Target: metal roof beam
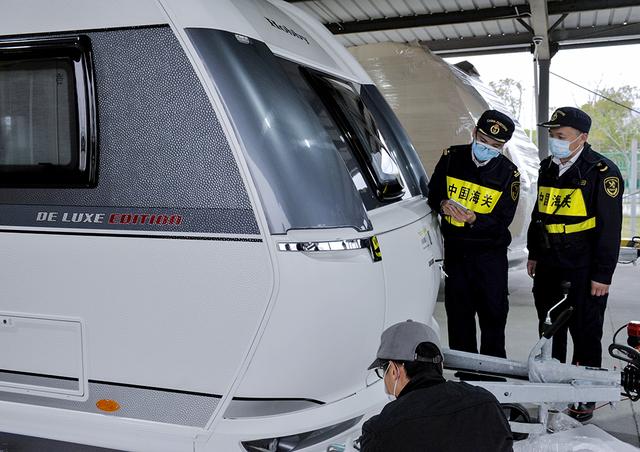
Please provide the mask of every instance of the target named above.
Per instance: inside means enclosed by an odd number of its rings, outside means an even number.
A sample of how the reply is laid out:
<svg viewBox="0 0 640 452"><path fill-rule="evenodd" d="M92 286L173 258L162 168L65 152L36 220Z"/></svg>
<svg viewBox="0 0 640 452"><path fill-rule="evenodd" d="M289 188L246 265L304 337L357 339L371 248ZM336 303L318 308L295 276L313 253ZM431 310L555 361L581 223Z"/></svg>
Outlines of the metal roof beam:
<svg viewBox="0 0 640 452"><path fill-rule="evenodd" d="M549 1L547 4L548 14L553 15L567 13L572 13L619 8L638 6L638 0L562 0L558 1Z"/></svg>
<svg viewBox="0 0 640 452"><path fill-rule="evenodd" d="M475 9L427 14L421 14L409 16L368 19L348 22L324 24L333 34L345 34L400 29L478 22L490 20L513 19L529 16L531 11L528 4L513 6L505 6L481 9Z"/></svg>
<svg viewBox="0 0 640 452"><path fill-rule="evenodd" d="M526 51L531 51L532 35L528 33L522 33L518 35L513 35L443 40L422 41L420 44L428 48L433 52L442 56L474 55ZM559 43L560 48L577 48L636 43L640 41L640 23L635 23L624 26L620 25L600 26L577 29L557 29L548 36L552 42Z"/></svg>
<svg viewBox="0 0 640 452"><path fill-rule="evenodd" d="M524 50L529 51L531 47L531 35L527 34L522 34L518 35L512 35L489 37L480 37L444 40L422 41L419 43L433 52L439 54L449 56L449 54L463 52L477 54L485 51L493 53L497 50L514 51Z"/></svg>
<svg viewBox="0 0 640 452"><path fill-rule="evenodd" d="M560 42L563 47L569 45L568 41L579 41L579 43L584 44L599 42L609 42L622 41L640 38L640 23L633 23L625 25L613 25L599 26L576 29L558 29L551 33L551 39L556 42Z"/></svg>

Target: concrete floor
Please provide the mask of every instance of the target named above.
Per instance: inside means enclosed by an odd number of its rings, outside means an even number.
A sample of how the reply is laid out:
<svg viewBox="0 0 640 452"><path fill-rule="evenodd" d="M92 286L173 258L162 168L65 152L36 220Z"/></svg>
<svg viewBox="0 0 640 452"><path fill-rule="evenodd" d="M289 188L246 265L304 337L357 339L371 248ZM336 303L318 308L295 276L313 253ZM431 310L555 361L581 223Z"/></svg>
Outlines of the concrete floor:
<svg viewBox="0 0 640 452"><path fill-rule="evenodd" d="M523 268L511 271L509 276L510 298L510 308L506 331L507 356L511 359L526 360L531 348L537 340L537 319L531 291L532 281ZM640 266L618 265L610 291L604 327L603 348L603 366L609 368L621 368L623 363L610 357L606 351L616 329L631 320L640 320ZM633 403L627 400L617 403L615 407L606 406L596 411L591 422L617 438L636 447L640 446L640 401ZM442 330L443 346L447 347L446 322L446 315L441 291L434 315ZM568 353L569 359L571 355L570 349Z"/></svg>

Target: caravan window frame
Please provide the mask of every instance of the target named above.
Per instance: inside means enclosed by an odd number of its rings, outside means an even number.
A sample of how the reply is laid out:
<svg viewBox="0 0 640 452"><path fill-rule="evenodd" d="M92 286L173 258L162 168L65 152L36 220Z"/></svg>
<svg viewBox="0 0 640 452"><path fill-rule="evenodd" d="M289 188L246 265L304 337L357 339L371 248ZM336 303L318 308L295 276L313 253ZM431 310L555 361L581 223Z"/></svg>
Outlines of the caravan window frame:
<svg viewBox="0 0 640 452"><path fill-rule="evenodd" d="M375 117L363 100L358 90L351 83L320 71L301 65L300 70L304 77L322 101L345 138L365 177L379 204L375 208L413 196L408 191L405 176L400 169L398 162L387 144ZM392 173L386 173L382 168L382 161L377 166L372 158L376 152L380 154L381 158L386 158L396 169L393 179L383 177ZM348 103L356 103L360 109L356 114ZM369 211L372 206L367 206Z"/></svg>
<svg viewBox="0 0 640 452"><path fill-rule="evenodd" d="M25 63L31 64L41 62L44 66L59 62L66 64L73 79L69 81L70 87L69 95L63 100L70 102L69 117L69 147L70 161L66 164L54 164L48 162L25 164L0 164L0 187L24 188L35 187L67 188L82 187L94 187L97 183L97 117L93 61L90 38L85 35L62 37L48 37L17 39L0 39L0 63L8 62L20 64Z"/></svg>

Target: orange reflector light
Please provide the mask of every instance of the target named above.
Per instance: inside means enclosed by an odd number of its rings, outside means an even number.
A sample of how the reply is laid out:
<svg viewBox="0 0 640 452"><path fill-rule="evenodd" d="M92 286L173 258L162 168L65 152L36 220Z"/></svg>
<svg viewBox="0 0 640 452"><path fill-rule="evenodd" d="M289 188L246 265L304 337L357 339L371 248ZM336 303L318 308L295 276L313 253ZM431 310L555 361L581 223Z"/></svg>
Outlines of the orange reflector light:
<svg viewBox="0 0 640 452"><path fill-rule="evenodd" d="M120 407L119 403L113 400L105 399L101 399L96 402L96 404L97 408L103 411L108 412L114 412L120 409Z"/></svg>

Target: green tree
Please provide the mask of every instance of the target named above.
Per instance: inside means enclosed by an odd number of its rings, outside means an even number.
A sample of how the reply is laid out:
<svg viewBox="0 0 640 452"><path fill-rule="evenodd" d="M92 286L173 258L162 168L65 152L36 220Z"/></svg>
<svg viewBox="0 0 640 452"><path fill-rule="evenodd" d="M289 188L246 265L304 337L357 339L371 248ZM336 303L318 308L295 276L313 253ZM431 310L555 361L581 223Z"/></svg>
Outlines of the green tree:
<svg viewBox="0 0 640 452"><path fill-rule="evenodd" d="M640 97L640 90L636 87L626 85L616 88L607 88L600 90L600 94L625 106L623 107L602 97L594 95L589 102L579 107L592 117L592 127L589 134L589 141L597 151L629 151L633 137L640 140L640 116L630 110Z"/></svg>
<svg viewBox="0 0 640 452"><path fill-rule="evenodd" d="M533 130L525 128L524 130L527 135L531 140L534 144L537 143L537 129L533 129Z"/></svg>
<svg viewBox="0 0 640 452"><path fill-rule="evenodd" d="M523 88L521 82L510 78L507 78L489 82L490 86L495 92L512 114L515 119L519 120L521 112L522 104Z"/></svg>

